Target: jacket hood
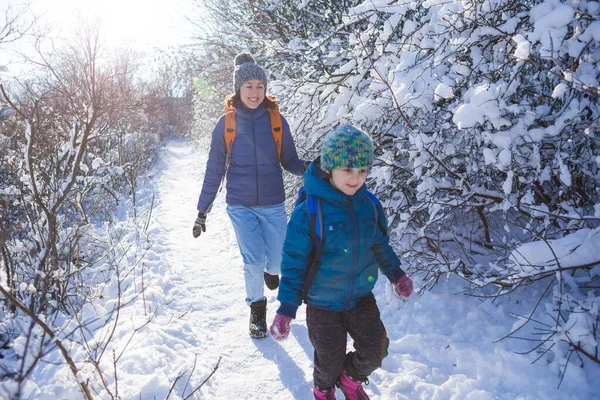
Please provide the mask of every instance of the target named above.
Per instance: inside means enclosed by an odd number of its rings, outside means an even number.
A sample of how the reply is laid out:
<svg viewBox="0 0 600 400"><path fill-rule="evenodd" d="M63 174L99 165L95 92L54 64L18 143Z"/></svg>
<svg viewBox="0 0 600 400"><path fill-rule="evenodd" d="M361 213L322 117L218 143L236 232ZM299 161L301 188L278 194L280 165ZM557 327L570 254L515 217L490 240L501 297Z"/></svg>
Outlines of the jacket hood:
<svg viewBox="0 0 600 400"><path fill-rule="evenodd" d="M333 203L346 203L350 200L359 199L365 196L367 191L366 184L363 184L354 195L350 196L343 193L332 186L329 175L320 168L321 159L319 156L310 164L306 171L304 181L304 187L307 194Z"/></svg>

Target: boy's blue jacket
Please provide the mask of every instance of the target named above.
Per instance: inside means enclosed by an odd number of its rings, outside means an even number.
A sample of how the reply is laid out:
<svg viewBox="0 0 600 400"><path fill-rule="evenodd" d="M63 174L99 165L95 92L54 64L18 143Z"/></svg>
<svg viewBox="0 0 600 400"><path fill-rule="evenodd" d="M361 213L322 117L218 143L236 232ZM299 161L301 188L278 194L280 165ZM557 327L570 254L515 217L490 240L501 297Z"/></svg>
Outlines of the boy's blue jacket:
<svg viewBox="0 0 600 400"><path fill-rule="evenodd" d="M376 224L376 211L364 185L352 196L345 195L330 185L328 175L319 168L319 159L311 163L306 172L304 186L307 195L318 197L321 202L323 222L323 249L320 266L314 276L308 292L308 304L315 307L337 311L351 310L358 302L372 291L378 276L378 268L393 283L406 274L400 267L400 261L389 244L389 237ZM305 201L294 208L287 227L281 270L282 276L278 294L278 299L281 303L278 313L295 318L296 310L301 304L306 275L309 267L312 244L310 233L309 217ZM383 225L387 227L384 214L380 212L379 218Z"/></svg>
<svg viewBox="0 0 600 400"><path fill-rule="evenodd" d="M224 115L220 118L212 133L212 138L202 190L197 205L198 211L206 213L209 209L216 196L225 173L227 171L226 198L227 204L232 204L248 206L266 206L284 203L285 197L281 166L295 175L302 175L301 168L303 160L299 159L296 150L287 121L282 117L282 125L283 129L281 157L278 162L277 150L271 130L269 114L262 103L257 109L249 109L240 105L236 107L236 126L237 134L231 150L230 165L226 171L226 157L224 135Z"/></svg>

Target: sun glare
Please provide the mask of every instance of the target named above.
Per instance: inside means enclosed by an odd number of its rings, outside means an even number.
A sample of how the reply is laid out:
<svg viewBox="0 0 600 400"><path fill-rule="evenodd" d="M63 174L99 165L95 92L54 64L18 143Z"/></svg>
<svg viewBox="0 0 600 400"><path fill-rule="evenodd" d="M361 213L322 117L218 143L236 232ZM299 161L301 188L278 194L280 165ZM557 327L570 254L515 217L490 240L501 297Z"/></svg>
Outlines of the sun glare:
<svg viewBox="0 0 600 400"><path fill-rule="evenodd" d="M41 0L46 6L46 13L50 22L57 28L65 33L75 30L80 19L93 20L100 20L101 30L108 45L118 47L125 46L140 47L174 44L181 40L184 35L182 26L184 19L182 12L182 0L71 0Z"/></svg>

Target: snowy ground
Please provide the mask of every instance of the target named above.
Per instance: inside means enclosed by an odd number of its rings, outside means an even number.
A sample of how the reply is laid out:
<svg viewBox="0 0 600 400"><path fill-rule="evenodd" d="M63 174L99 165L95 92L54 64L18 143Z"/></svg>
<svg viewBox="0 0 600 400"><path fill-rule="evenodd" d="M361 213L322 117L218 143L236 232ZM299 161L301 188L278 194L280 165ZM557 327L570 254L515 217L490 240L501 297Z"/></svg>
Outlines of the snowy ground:
<svg viewBox="0 0 600 400"><path fill-rule="evenodd" d="M207 221L207 232L196 240L191 235L196 203L202 182L206 155L196 153L185 140L173 140L166 146L151 188L155 195L155 209L149 231L153 246L145 257L146 308L158 310L156 318L132 336L133 328L141 326L146 319L140 298L125 312L114 340L113 348L126 350L119 361L118 376L118 392L122 399L165 399L177 376L182 374L169 398L183 398L209 376L219 361L218 369L192 398L213 399L312 399L312 348L307 336L304 307L300 309L289 338L280 344L271 339L251 340L248 334L249 310L244 301L245 296L241 260L232 229L225 210L224 192L220 193ZM515 321L506 316L506 310L489 303L452 294L460 291L460 283L446 282L440 284L433 290L404 302L392 296L385 278L379 278L375 292L391 343L389 356L384 360L383 367L372 374L367 390L373 399L597 399L590 385L592 378L576 368L569 369L560 389L556 372L543 360L531 364L537 355L518 356L514 351L529 349L523 343L494 341L509 332ZM56 374L56 367L49 368L43 376L49 383L36 398L73 398L76 389L65 390ZM277 308L276 291L268 291L268 323L272 321Z"/></svg>

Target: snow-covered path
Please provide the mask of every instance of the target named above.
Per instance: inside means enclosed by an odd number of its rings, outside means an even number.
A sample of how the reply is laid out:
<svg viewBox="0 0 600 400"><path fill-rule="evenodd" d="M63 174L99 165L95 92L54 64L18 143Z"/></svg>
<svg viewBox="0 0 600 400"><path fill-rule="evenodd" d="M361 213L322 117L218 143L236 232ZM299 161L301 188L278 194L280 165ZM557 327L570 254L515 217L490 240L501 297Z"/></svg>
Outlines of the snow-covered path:
<svg viewBox="0 0 600 400"><path fill-rule="evenodd" d="M191 234L197 198L202 183L206 154L196 154L185 140L171 140L164 150L155 181L156 206L150 232L154 245L149 255L149 265L162 263L162 268L148 268L163 276L148 277L148 294L154 290L166 299L161 315L143 331L138 332L137 347L139 352L152 354L153 372L140 370L143 379L135 381L124 377L120 383L122 398L161 398L168 387L164 377L172 382L178 374L196 365L186 393L209 375L220 358L219 368L195 396L204 399L312 399L312 348L308 340L303 306L299 311L299 317L293 322L291 336L280 344L271 339L251 340L248 334L248 308L244 301L245 295L241 262L233 231L225 210L224 193L220 193L207 221L207 232L195 240ZM375 371L366 390L375 399L593 399L589 377L574 368L569 369L560 389L556 389L558 377L545 361L531 363L535 356L520 356L512 351L526 348L508 348L510 342L493 343L496 339L506 334L514 322L493 304L444 293L455 293L459 290L448 282L440 284L433 291L404 302L391 296L388 284L380 277L375 292L391 342L390 352L381 369ZM277 308L276 291L267 291L269 324ZM181 395L188 374L176 386L171 398Z"/></svg>
<svg viewBox="0 0 600 400"><path fill-rule="evenodd" d="M249 309L245 303L245 293L241 259L234 234L225 209L224 192L219 194L207 221L207 232L195 240L190 233L196 212L195 207L201 186L206 155L197 155L184 141L172 141L166 150L162 161L163 169L156 184L158 204L154 219L163 226L158 232L163 253L170 267L171 301L168 308L176 315L182 315L180 319L189 330L191 342L186 354L178 353L178 365L193 365L195 353L204 365L216 364L222 356L218 370L201 391L203 398L235 399L280 398L310 398L312 349L305 333L304 316L298 319L299 326L294 327L297 334L281 345L270 339L253 341L248 334ZM267 290L269 322L277 308L276 293Z"/></svg>

